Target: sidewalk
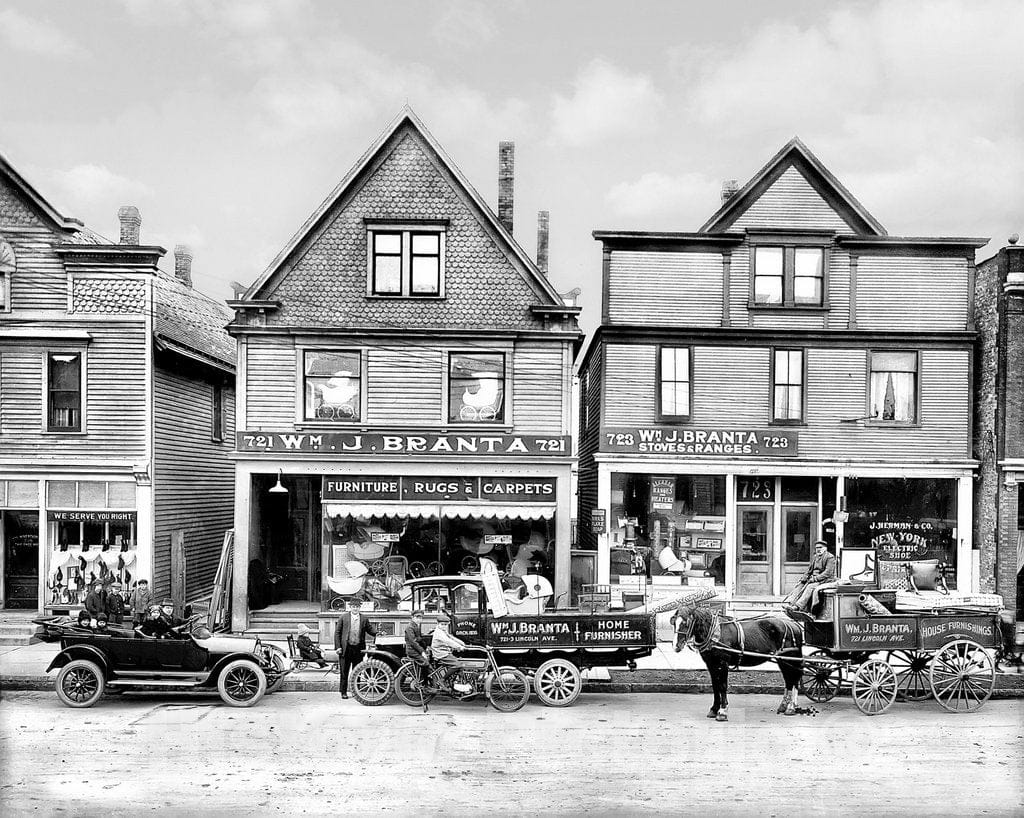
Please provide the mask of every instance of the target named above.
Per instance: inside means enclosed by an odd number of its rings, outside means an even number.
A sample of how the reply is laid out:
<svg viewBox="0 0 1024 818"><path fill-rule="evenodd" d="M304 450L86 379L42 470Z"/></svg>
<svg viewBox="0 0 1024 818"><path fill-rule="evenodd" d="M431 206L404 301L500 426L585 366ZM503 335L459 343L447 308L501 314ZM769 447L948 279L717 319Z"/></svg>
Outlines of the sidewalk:
<svg viewBox="0 0 1024 818"><path fill-rule="evenodd" d="M678 693L711 693L710 680L700 655L689 649L676 653L671 642L658 643L653 655L637 660L637 670L597 668L584 672L584 690L588 692L635 693L673 692ZM0 646L0 690L52 690L56 673L45 673L46 668L59 650L59 644L42 642L26 646ZM767 663L737 670L730 675L730 691L737 693L781 693L781 677L775 663ZM314 667L290 674L282 691L335 692L338 687L338 676ZM1024 675L1019 668L1013 668L1008 672L997 674L993 698L1024 697ZM286 650L286 644L271 642L282 648Z"/></svg>

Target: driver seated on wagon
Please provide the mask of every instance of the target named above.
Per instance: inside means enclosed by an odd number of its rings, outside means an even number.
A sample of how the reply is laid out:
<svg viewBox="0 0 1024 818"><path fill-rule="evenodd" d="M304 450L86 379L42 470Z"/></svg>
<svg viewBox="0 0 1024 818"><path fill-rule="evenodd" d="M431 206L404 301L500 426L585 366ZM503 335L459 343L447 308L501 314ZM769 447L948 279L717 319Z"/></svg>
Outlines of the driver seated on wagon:
<svg viewBox="0 0 1024 818"><path fill-rule="evenodd" d="M450 678L459 672L461 665L460 660L454 655L454 651L467 649L467 644L453 635L449 632L450 618L446 613L440 612L437 616L437 623L431 638L430 652L433 660L439 665L444 667L444 671L441 677L441 685L446 686ZM452 685L454 690L459 693L468 693L472 691L471 686L456 682Z"/></svg>

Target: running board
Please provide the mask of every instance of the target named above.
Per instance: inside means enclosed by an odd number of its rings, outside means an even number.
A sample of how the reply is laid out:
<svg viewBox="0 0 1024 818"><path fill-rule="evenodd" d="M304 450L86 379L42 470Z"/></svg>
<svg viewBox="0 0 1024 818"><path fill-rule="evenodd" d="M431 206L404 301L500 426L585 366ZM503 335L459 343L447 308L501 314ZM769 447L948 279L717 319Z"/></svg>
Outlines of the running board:
<svg viewBox="0 0 1024 818"><path fill-rule="evenodd" d="M193 676L188 678L166 679L167 678L155 679L125 679L121 678L108 680L106 684L107 687L185 687L189 688L201 686L206 682L206 679L199 679Z"/></svg>

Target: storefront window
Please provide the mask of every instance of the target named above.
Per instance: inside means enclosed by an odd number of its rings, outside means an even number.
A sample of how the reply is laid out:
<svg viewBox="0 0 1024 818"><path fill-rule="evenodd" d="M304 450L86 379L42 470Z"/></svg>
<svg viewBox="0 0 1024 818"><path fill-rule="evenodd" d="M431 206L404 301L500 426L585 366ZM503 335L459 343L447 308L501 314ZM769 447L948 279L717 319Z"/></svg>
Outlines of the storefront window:
<svg viewBox="0 0 1024 818"><path fill-rule="evenodd" d="M957 560L957 481L952 479L849 478L846 482L846 498L849 517L845 527L845 546L877 549L880 583L886 587L906 587L905 562L936 559L944 565L947 585L955 587Z"/></svg>

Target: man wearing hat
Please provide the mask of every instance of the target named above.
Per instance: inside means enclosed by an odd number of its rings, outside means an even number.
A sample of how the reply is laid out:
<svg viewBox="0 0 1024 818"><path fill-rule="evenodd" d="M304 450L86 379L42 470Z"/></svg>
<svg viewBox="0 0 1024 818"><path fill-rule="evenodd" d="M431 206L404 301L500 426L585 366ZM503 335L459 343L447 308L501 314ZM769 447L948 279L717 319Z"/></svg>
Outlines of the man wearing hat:
<svg viewBox="0 0 1024 818"><path fill-rule="evenodd" d="M377 632L375 628L361 611L361 601L356 598L350 598L347 603L347 612L341 616L335 631L335 647L339 655L340 685L341 698L348 698L348 678L350 668L361 661L366 642L366 635L376 636Z"/></svg>
<svg viewBox="0 0 1024 818"><path fill-rule="evenodd" d="M810 612L818 603L818 590L821 586L834 582L837 575L836 559L828 550L827 542L819 540L814 543L814 555L807 570L796 587L784 600L784 607L790 610L805 611Z"/></svg>
<svg viewBox="0 0 1024 818"><path fill-rule="evenodd" d="M437 616L437 623L432 635L430 648L433 660L446 668L441 680L442 686L460 669L459 659L454 655L454 651L467 649L467 644L449 632L450 618L446 613L440 612ZM472 687L456 683L452 686L457 693L467 693L472 692Z"/></svg>

